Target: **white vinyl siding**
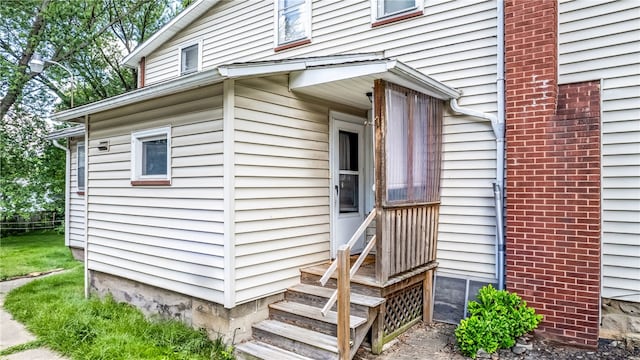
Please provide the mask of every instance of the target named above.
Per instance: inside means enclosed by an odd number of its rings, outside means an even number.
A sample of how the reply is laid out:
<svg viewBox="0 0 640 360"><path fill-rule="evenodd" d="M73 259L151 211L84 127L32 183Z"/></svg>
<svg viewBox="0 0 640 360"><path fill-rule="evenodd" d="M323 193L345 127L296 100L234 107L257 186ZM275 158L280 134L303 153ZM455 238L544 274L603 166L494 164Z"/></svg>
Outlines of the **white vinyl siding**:
<svg viewBox="0 0 640 360"><path fill-rule="evenodd" d="M70 176L70 188L68 189L70 192L69 215L69 227L67 230L69 234L69 246L76 248L84 248L85 220L85 196L78 193L77 181L78 181L77 173L78 155L78 140L83 141L83 138L70 138L71 159Z"/></svg>
<svg viewBox="0 0 640 360"><path fill-rule="evenodd" d="M235 89L235 181L236 301L239 303L279 291L298 282L300 267L329 259L329 170L328 147L328 108L298 98L288 90L286 76L277 77L237 81Z"/></svg>
<svg viewBox="0 0 640 360"><path fill-rule="evenodd" d="M221 303L223 298L223 255L222 120L222 86L216 85L96 114L90 117L89 164L88 222L89 244L89 269L104 272L204 299ZM171 126L171 186L131 186L131 134L136 131ZM98 142L109 140L109 151L101 151L97 148Z"/></svg>
<svg viewBox="0 0 640 360"><path fill-rule="evenodd" d="M371 0L355 1L312 1L312 44L275 53L273 49L274 27L274 6L273 1L221 2L161 47L147 57L146 84L152 84L178 76L176 50L180 43L202 38L203 71L225 63L353 53L383 52L386 57L396 58L446 84L461 89L464 95L460 100L460 105L480 111L493 113L497 110L496 99L496 3L492 1L431 1L424 5L424 15L378 27L371 28ZM489 279L495 279L495 225L492 184L495 179L495 140L489 123L447 113L444 122L444 155L438 259L440 271ZM292 146L299 146L301 140L294 138L281 139L278 134L268 137L271 145L278 145L286 141ZM284 204L299 199L293 198L278 200ZM257 195L263 190L252 189Z"/></svg>
<svg viewBox="0 0 640 360"><path fill-rule="evenodd" d="M560 2L559 67L559 83L569 83L602 79L602 267L602 297L622 300L640 302L640 57L640 3L632 0L610 2L606 1L564 1Z"/></svg>

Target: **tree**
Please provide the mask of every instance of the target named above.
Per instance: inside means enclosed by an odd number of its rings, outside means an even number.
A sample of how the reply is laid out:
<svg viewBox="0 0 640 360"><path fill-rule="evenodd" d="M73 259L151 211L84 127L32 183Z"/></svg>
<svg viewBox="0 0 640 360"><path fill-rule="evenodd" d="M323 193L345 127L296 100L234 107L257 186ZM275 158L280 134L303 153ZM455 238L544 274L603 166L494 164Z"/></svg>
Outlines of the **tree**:
<svg viewBox="0 0 640 360"><path fill-rule="evenodd" d="M119 61L169 20L178 11L170 7L176 0L22 0L18 1L3 1L0 6L0 97L0 152L0 209L4 215L23 214L39 209L59 209L63 208L64 153L45 140L45 135L53 126L45 120L55 104L59 108L70 107L71 90L78 105L117 95L136 88L137 71L120 66ZM60 67L47 63L42 74L32 74L27 65L36 53L62 64L74 73L77 84L72 88L68 73Z"/></svg>

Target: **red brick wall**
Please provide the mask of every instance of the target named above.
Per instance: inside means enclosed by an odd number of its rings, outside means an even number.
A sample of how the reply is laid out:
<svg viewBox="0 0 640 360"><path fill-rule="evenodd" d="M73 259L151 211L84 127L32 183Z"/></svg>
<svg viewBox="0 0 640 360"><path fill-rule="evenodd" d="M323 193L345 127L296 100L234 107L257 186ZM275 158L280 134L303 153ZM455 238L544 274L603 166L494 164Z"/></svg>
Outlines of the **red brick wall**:
<svg viewBox="0 0 640 360"><path fill-rule="evenodd" d="M543 1L509 1L505 2L506 77L507 217L506 221L507 269L506 288L519 294L545 318L538 329L541 334L569 343L591 347L597 347L599 322L600 258L600 99L599 81L557 86L557 2Z"/></svg>

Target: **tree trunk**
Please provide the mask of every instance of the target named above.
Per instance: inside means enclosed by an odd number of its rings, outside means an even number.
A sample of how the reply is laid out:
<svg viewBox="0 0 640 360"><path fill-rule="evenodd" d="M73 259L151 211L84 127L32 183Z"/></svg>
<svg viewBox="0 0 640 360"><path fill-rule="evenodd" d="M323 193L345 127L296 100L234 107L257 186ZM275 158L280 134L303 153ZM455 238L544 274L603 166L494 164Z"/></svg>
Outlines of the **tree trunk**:
<svg viewBox="0 0 640 360"><path fill-rule="evenodd" d="M17 67L12 75L13 79L7 93L0 102L0 120L4 119L5 115L21 94L28 81L32 79L35 76L24 72L34 53L38 43L38 37L43 29L44 21L44 17L43 15L50 1L51 0L43 0L41 5L35 18L30 31L26 46L20 59Z"/></svg>

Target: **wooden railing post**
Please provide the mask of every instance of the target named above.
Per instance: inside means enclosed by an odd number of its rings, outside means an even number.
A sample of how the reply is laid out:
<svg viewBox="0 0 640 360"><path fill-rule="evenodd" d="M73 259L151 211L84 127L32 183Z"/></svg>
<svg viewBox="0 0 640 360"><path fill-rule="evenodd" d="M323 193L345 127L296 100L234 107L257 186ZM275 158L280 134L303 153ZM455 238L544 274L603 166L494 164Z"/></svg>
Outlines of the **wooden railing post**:
<svg viewBox="0 0 640 360"><path fill-rule="evenodd" d="M339 360L349 360L351 351L350 346L350 251L348 245L344 245L339 248L337 255L338 286L337 287L338 292L337 309L337 335L339 355Z"/></svg>

